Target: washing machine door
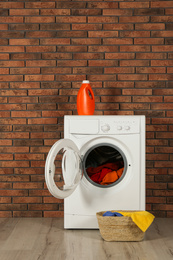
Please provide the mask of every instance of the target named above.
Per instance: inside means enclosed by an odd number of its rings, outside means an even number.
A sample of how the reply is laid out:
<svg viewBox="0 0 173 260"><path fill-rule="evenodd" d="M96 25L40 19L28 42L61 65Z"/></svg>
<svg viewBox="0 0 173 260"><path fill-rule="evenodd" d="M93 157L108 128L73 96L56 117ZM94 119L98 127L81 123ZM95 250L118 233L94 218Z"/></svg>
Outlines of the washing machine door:
<svg viewBox="0 0 173 260"><path fill-rule="evenodd" d="M71 195L78 185L83 176L82 163L80 156L80 153L78 148L72 140L68 139L61 139L54 144L50 150L47 156L45 167L45 178L48 189L53 196L57 198L63 199ZM56 168L56 166L58 167L60 168Z"/></svg>

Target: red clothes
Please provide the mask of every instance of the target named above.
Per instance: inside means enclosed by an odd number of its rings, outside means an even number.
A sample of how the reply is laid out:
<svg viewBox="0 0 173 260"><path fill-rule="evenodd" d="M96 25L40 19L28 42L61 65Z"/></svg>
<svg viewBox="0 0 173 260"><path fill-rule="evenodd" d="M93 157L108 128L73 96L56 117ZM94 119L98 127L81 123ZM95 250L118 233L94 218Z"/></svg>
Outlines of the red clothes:
<svg viewBox="0 0 173 260"><path fill-rule="evenodd" d="M124 167L119 169L116 171L111 171L113 170L109 168L105 168L106 165L110 166L110 164L106 164L95 168L94 167L90 167L93 171L97 171L98 169L103 168L100 171L95 173L96 174L91 174L91 170L90 173L91 175L88 174L92 181L99 184L104 185L108 185L117 181L121 176L124 170ZM88 167L87 171L89 169ZM115 168L115 163L114 166Z"/></svg>
<svg viewBox="0 0 173 260"><path fill-rule="evenodd" d="M92 174L100 172L103 168L108 168L112 170L112 171L117 170L120 168L120 163L118 162L114 163L107 163L103 165L96 167L91 167L87 168L87 171L86 169L88 176L91 176Z"/></svg>
<svg viewBox="0 0 173 260"><path fill-rule="evenodd" d="M113 170L107 168L103 168L100 172L96 173L91 176L90 175L91 180L97 183L100 183L105 176L106 175Z"/></svg>

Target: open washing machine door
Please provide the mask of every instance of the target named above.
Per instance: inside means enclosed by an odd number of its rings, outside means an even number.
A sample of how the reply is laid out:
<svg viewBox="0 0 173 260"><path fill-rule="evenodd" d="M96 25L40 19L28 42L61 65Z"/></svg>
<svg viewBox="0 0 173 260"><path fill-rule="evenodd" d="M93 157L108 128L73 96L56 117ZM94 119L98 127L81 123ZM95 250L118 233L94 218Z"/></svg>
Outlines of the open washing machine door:
<svg viewBox="0 0 173 260"><path fill-rule="evenodd" d="M63 199L71 195L78 185L83 176L82 163L80 156L80 153L78 148L72 140L68 139L61 139L54 144L50 150L47 156L45 167L45 178L48 189L51 194L55 197L61 199ZM57 181L55 178L56 169L56 165L60 167L56 170L59 170L58 175L57 175L59 179ZM56 183L61 185L57 186Z"/></svg>

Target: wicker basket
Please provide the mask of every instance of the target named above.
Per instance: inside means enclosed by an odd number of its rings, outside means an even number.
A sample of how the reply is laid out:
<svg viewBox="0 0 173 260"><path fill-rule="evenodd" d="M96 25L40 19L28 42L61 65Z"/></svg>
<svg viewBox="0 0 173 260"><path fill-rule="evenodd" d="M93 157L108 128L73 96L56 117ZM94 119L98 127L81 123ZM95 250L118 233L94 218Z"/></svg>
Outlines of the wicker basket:
<svg viewBox="0 0 173 260"><path fill-rule="evenodd" d="M139 241L143 240L145 232L144 232L134 223L130 217L118 217L112 216L114 217L108 217L110 216L103 217L103 214L107 211L102 211L104 212L100 212L96 213L97 218L99 226L101 236L104 240L109 241ZM113 211L111 212L116 212L114 211Z"/></svg>

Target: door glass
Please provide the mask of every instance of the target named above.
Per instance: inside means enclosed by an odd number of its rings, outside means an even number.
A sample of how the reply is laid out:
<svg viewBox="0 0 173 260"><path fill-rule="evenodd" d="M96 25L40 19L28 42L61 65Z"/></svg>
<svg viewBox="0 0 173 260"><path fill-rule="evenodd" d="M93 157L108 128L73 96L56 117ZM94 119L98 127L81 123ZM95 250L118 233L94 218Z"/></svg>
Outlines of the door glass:
<svg viewBox="0 0 173 260"><path fill-rule="evenodd" d="M90 149L89 150L84 157L84 173L86 178L94 185L99 187L103 187L105 188L113 186L119 183L123 178L126 172L127 165L125 156L121 150L113 145L109 144L100 144L96 146L95 146Z"/></svg>
<svg viewBox="0 0 173 260"><path fill-rule="evenodd" d="M54 180L56 185L59 189L64 191L67 190L72 189L72 190L79 184L81 177L82 179L82 174L79 174L79 169L81 169L81 161L78 154L76 152L69 148L64 148L60 150L56 157L54 162L55 166L55 171Z"/></svg>

